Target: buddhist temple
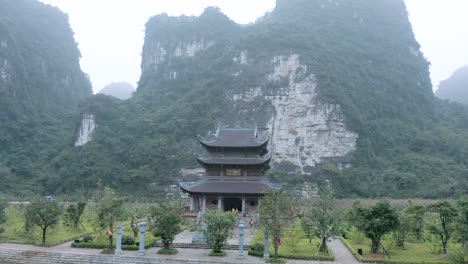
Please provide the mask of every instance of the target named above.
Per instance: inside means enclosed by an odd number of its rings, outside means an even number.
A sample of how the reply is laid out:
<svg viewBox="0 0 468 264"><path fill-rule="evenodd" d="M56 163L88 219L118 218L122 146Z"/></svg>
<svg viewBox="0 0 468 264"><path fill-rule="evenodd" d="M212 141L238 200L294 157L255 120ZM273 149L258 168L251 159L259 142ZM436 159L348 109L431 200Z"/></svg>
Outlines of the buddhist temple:
<svg viewBox="0 0 468 264"><path fill-rule="evenodd" d="M258 134L256 129L244 129L236 128L234 129L218 128L215 134L207 137L198 137L199 142L205 151L205 154L195 155L199 164L205 169L206 173L197 182L183 182L179 184L182 191L189 194L190 200L190 209L194 211L200 211L204 212L208 209L214 209L226 211L234 209L246 215L255 210L258 204L260 195L268 189L274 188L273 184L267 181L266 176L271 156L267 149L268 139L261 139Z"/></svg>

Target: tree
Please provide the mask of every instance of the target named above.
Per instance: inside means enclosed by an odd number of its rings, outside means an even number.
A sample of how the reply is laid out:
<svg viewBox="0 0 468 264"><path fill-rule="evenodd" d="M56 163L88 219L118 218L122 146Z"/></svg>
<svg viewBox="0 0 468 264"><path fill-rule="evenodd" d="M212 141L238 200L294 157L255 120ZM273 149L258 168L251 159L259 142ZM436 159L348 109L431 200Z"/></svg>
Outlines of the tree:
<svg viewBox="0 0 468 264"><path fill-rule="evenodd" d="M144 215L144 210L141 208L139 208L134 206L131 208L129 208L130 224L130 226L133 232L133 236L136 237L138 236L139 228L139 221ZM153 219L148 219L148 223L149 225L153 225ZM157 208L151 208L151 210L155 210ZM155 212L154 214L156 215L157 213Z"/></svg>
<svg viewBox="0 0 468 264"><path fill-rule="evenodd" d="M404 209L399 211L398 214L398 225L393 232L393 236L398 247L403 247L406 240L412 229L411 228L411 216L408 212L408 207L407 205Z"/></svg>
<svg viewBox="0 0 468 264"><path fill-rule="evenodd" d="M457 205L459 213L458 222L459 230L463 247L466 248L468 243L468 198L464 198L457 201Z"/></svg>
<svg viewBox="0 0 468 264"><path fill-rule="evenodd" d="M323 252L327 252L327 248L326 241L330 236L335 223L336 218L335 209L335 201L332 193L324 190L319 192L319 198L313 198L308 202L304 218L307 219L306 222L312 224L315 228L315 233L321 238L321 242L318 250Z"/></svg>
<svg viewBox="0 0 468 264"><path fill-rule="evenodd" d="M78 230L80 226L85 230L84 226L82 225L81 218L84 212L86 206L86 202L80 202L76 205L70 205L66 210L64 216L64 225L73 229Z"/></svg>
<svg viewBox="0 0 468 264"><path fill-rule="evenodd" d="M295 211L293 198L283 190L273 190L265 193L261 199L260 204L258 210L259 210L260 222L263 227L269 234L272 239L274 248L274 258L277 259L278 257L278 252L279 242L280 238L283 233L284 228L288 227L294 221L295 217Z"/></svg>
<svg viewBox="0 0 468 264"><path fill-rule="evenodd" d="M163 202L158 205L153 211L154 219L154 224L153 235L156 237L160 237L162 242L165 249L169 249L175 237L180 231L180 225L183 221L182 214L182 210L180 207L168 202Z"/></svg>
<svg viewBox="0 0 468 264"><path fill-rule="evenodd" d="M410 200L405 208L405 213L409 221L411 232L413 232L416 237L417 240L421 240L424 229L425 217L426 210L424 206L422 205L414 205Z"/></svg>
<svg viewBox="0 0 468 264"><path fill-rule="evenodd" d="M227 240L231 236L236 223L236 215L230 212L210 211L204 214L203 219L205 221L206 227L203 232L208 244L212 249L212 253L221 253L224 246Z"/></svg>
<svg viewBox="0 0 468 264"><path fill-rule="evenodd" d="M381 200L373 206L369 207L362 207L359 202L354 203L348 217L352 225L353 225L367 237L371 240L371 254L377 254L380 245L380 241L383 235L395 229L398 225L398 216L396 212L387 201Z"/></svg>
<svg viewBox="0 0 468 264"><path fill-rule="evenodd" d="M1 225L6 222L6 215L5 210L7 206L7 203L5 201L1 200L0 201L0 225ZM3 227L0 227L0 234L3 233L4 230Z"/></svg>
<svg viewBox="0 0 468 264"><path fill-rule="evenodd" d="M451 204L447 201L442 201L429 205L428 209L436 215L435 221L430 223L428 230L439 237L443 250L444 255L448 254L447 253L447 245L454 231L454 224L458 215L457 209Z"/></svg>
<svg viewBox="0 0 468 264"><path fill-rule="evenodd" d="M25 212L24 216L25 220L25 225L28 230L36 226L40 227L42 231L42 243L44 244L46 241L46 234L48 229L55 227L59 223L59 219L62 212L62 208L58 204L56 201L44 200L36 200L30 204L25 208Z"/></svg>
<svg viewBox="0 0 468 264"><path fill-rule="evenodd" d="M109 232L113 232L115 223L118 220L122 219L124 213L123 206L123 199L119 197L115 194L114 190L109 187L104 187L101 193L101 196L97 202L96 209L96 218L97 222L101 228L106 230ZM109 235L109 249L113 250L113 241L111 235Z"/></svg>

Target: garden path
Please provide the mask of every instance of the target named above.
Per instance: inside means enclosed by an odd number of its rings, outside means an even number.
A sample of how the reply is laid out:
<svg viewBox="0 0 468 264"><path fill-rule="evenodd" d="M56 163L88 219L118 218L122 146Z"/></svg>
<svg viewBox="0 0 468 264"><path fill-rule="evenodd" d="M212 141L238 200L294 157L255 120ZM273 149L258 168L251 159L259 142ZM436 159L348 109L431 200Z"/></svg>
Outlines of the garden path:
<svg viewBox="0 0 468 264"><path fill-rule="evenodd" d="M328 243L328 245L333 252L335 256L335 263L346 264L355 264L360 263L354 256L351 252L344 244L340 239L332 239L332 241Z"/></svg>

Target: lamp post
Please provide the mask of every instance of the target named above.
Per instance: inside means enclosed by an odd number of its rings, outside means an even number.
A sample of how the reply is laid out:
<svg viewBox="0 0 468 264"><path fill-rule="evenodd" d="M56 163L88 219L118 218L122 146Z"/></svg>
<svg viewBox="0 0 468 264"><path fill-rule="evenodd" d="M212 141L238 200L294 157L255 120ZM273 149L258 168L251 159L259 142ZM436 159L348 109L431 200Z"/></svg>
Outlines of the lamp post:
<svg viewBox="0 0 468 264"><path fill-rule="evenodd" d="M117 227L117 237L116 246L115 255L121 255L122 253L121 245L122 239L122 224L119 224Z"/></svg>
<svg viewBox="0 0 468 264"><path fill-rule="evenodd" d="M138 256L145 256L145 240L146 222L144 218L143 218L140 223L140 238L139 247Z"/></svg>

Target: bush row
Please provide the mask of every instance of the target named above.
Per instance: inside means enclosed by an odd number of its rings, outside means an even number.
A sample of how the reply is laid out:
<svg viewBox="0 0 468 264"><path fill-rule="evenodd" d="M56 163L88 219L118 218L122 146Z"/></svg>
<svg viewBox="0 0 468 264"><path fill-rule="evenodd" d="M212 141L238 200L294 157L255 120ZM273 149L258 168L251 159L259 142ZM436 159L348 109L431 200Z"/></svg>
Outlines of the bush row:
<svg viewBox="0 0 468 264"><path fill-rule="evenodd" d="M76 248L89 248L100 249L104 249L108 247L108 243L106 242L83 242L77 243L75 242L71 244L71 247ZM139 250L139 245L137 244L135 245L122 245L122 250L135 251ZM153 246L155 242L155 240L149 240L145 242L145 249L149 248Z"/></svg>

